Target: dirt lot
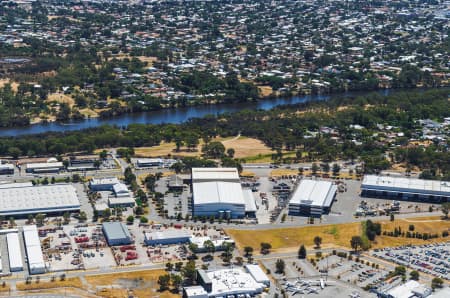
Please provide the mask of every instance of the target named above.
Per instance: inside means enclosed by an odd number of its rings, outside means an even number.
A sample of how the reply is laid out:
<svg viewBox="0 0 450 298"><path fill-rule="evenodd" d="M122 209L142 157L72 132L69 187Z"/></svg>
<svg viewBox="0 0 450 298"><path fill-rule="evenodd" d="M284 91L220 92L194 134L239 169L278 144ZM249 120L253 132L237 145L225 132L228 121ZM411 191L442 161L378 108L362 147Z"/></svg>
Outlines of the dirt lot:
<svg viewBox="0 0 450 298"><path fill-rule="evenodd" d="M27 290L44 289L55 288L70 287L81 288L83 287L80 278L76 277L72 278L68 278L62 281L58 278L53 281L40 281L39 283L35 280L31 280L33 281L29 284L23 283L18 283L16 284L17 290L23 290L21 291Z"/></svg>
<svg viewBox="0 0 450 298"><path fill-rule="evenodd" d="M46 102L52 102L54 101L60 103L64 103L68 104L71 108L73 107L75 103L73 98L62 93L53 93L49 94L47 99Z"/></svg>
<svg viewBox="0 0 450 298"><path fill-rule="evenodd" d="M139 271L119 273L100 275L96 275L86 276L86 281L94 288L98 289L97 294L104 297L128 297L128 292L125 288L130 289L136 297L155 297L166 298L179 297L179 295L173 294L167 291L163 293L157 292L158 285L157 280L160 275L166 274L166 271L162 270L147 270L143 271ZM122 287L120 288L122 289L114 288L114 285Z"/></svg>
<svg viewBox="0 0 450 298"><path fill-rule="evenodd" d="M272 87L268 86L258 86L258 90L260 94L260 96L265 97L270 96L273 92L273 91Z"/></svg>
<svg viewBox="0 0 450 298"><path fill-rule="evenodd" d="M316 235L322 237L322 247L343 247L350 248L350 238L355 235L360 235L362 229L360 221L355 223L315 226L309 226L297 228L288 228L265 230L237 230L229 229L226 231L236 242L240 249L246 246L251 246L258 252L261 242L266 242L271 243L273 250L283 252L297 251L299 246L303 244L308 247L313 247L313 240ZM408 244L423 244L435 242L447 241L449 238L441 238L441 231L450 229L450 220L442 220L438 218L425 219L421 218L412 218L410 219L397 219L393 222L387 221L379 221L382 225L382 231L391 231L396 227L401 227L403 231L407 231L410 224L414 224L416 232L423 233L439 233L439 238L429 240L401 237L377 236L376 241L372 243L372 248L393 247ZM252 237L247 237L251 233Z"/></svg>

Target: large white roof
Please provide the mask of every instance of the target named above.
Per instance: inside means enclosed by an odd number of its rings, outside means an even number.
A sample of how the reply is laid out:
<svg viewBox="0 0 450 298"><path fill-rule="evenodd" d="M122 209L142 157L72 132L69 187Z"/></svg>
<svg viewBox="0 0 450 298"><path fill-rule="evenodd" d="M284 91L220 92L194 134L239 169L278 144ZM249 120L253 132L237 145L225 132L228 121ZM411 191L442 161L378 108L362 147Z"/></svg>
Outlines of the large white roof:
<svg viewBox="0 0 450 298"><path fill-rule="evenodd" d="M261 283L256 282L253 277L249 274L240 269L222 269L206 273L212 282L212 290L209 294L209 296L223 296L241 293L254 293L261 292L264 287Z"/></svg>
<svg viewBox="0 0 450 298"><path fill-rule="evenodd" d="M245 203L245 211L248 212L256 212L257 210L257 208L255 200L253 193L251 189L242 189Z"/></svg>
<svg viewBox="0 0 450 298"><path fill-rule="evenodd" d="M337 190L337 188L332 182L306 179L303 179L297 187L292 197L291 196L290 204L301 204L315 206L326 206L330 205L332 201Z"/></svg>
<svg viewBox="0 0 450 298"><path fill-rule="evenodd" d="M80 208L80 203L75 188L71 185L64 184L62 185L35 186L14 187L6 188L0 188L0 215L29 214L33 213L76 210Z"/></svg>
<svg viewBox="0 0 450 298"><path fill-rule="evenodd" d="M27 169L36 169L45 168L43 169L50 168L63 168L64 166L62 162L48 162L46 163L29 163L26 165Z"/></svg>
<svg viewBox="0 0 450 298"><path fill-rule="evenodd" d="M26 249L27 256L28 260L28 265L31 271L45 271L45 264L42 251L37 229L36 225L23 226L23 232Z"/></svg>
<svg viewBox="0 0 450 298"><path fill-rule="evenodd" d="M194 205L205 204L236 204L245 205L245 200L243 195L242 188L240 183L232 182L222 182L215 181L211 182L207 182L193 183L193 195Z"/></svg>
<svg viewBox="0 0 450 298"><path fill-rule="evenodd" d="M107 178L100 178L97 179L95 178L90 181L91 186L92 185L111 185L118 184L121 182L115 177L109 177Z"/></svg>
<svg viewBox="0 0 450 298"><path fill-rule="evenodd" d="M170 239L185 238L189 238L192 236L191 235L188 231L184 230L176 229L170 229L168 230L157 231L149 232L145 233L145 236L146 240L159 240Z"/></svg>
<svg viewBox="0 0 450 298"><path fill-rule="evenodd" d="M23 267L22 257L20 244L18 234L16 233L8 233L6 236L7 240L8 250L8 255L9 259L10 267L13 270L21 270Z"/></svg>
<svg viewBox="0 0 450 298"><path fill-rule="evenodd" d="M229 181L238 182L240 178L238 172L236 168L192 168L192 178L193 182L204 180Z"/></svg>
<svg viewBox="0 0 450 298"><path fill-rule="evenodd" d="M247 270L253 277L257 282L270 282L270 280L266 274L264 272L259 265L249 264L245 265L245 267Z"/></svg>
<svg viewBox="0 0 450 298"><path fill-rule="evenodd" d="M399 190L403 190L421 192L429 192L438 193L446 195L450 195L450 181L442 181L428 180L413 178L397 177L387 176L365 175L362 184L362 188L385 189Z"/></svg>

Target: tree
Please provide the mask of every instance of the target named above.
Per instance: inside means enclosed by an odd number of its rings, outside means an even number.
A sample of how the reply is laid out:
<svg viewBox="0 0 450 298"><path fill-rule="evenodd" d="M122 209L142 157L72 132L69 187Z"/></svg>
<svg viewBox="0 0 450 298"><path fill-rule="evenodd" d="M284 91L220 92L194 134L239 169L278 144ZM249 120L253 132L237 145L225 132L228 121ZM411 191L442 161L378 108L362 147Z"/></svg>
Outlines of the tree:
<svg viewBox="0 0 450 298"><path fill-rule="evenodd" d="M415 270L414 270L410 272L410 279L415 280L419 280L419 272Z"/></svg>
<svg viewBox="0 0 450 298"><path fill-rule="evenodd" d="M107 152L106 150L102 150L99 154L99 158L103 160L105 160L107 157Z"/></svg>
<svg viewBox="0 0 450 298"><path fill-rule="evenodd" d="M448 215L450 210L450 202L446 202L441 205L441 210L444 215L444 218L447 219L448 219Z"/></svg>
<svg viewBox="0 0 450 298"><path fill-rule="evenodd" d="M224 153L225 153L225 149L224 145L220 142L211 142L207 144L206 144L202 147L202 151L205 155L206 157L213 158L217 159L223 157Z"/></svg>
<svg viewBox="0 0 450 298"><path fill-rule="evenodd" d="M283 274L284 274L285 268L285 264L284 260L280 259L277 259L275 266L276 264L276 273Z"/></svg>
<svg viewBox="0 0 450 298"><path fill-rule="evenodd" d="M228 148L226 152L227 152L227 156L230 158L233 158L235 153L235 150L232 148Z"/></svg>
<svg viewBox="0 0 450 298"><path fill-rule="evenodd" d="M393 213L391 213L390 216L390 221L394 221L395 219L395 217Z"/></svg>
<svg viewBox="0 0 450 298"><path fill-rule="evenodd" d="M214 254L214 253L216 249L214 243L210 240L206 240L203 245L205 249L208 253L210 253Z"/></svg>
<svg viewBox="0 0 450 298"><path fill-rule="evenodd" d="M43 226L44 224L45 218L46 218L44 214L40 213L36 215L35 218L37 226Z"/></svg>
<svg viewBox="0 0 450 298"><path fill-rule="evenodd" d="M253 251L254 251L253 247L249 246L245 246L247 247L244 247L245 256L247 257L252 255Z"/></svg>
<svg viewBox="0 0 450 298"><path fill-rule="evenodd" d="M65 225L69 223L70 221L70 214L69 212L65 212L63 215L63 224Z"/></svg>
<svg viewBox="0 0 450 298"><path fill-rule="evenodd" d="M321 247L322 239L320 236L315 236L313 240L315 244L316 248L320 248Z"/></svg>
<svg viewBox="0 0 450 298"><path fill-rule="evenodd" d="M336 163L334 163L332 167L332 170L333 176L337 176L339 173L341 169L339 165Z"/></svg>
<svg viewBox="0 0 450 298"><path fill-rule="evenodd" d="M260 244L261 248L261 253L264 254L269 254L270 252L270 250L272 247L270 243L268 243L263 242Z"/></svg>
<svg viewBox="0 0 450 298"><path fill-rule="evenodd" d="M134 220L134 216L132 215L131 215L127 217L127 223L129 224L133 224Z"/></svg>
<svg viewBox="0 0 450 298"><path fill-rule="evenodd" d="M305 246L302 244L299 249L298 254L298 258L301 259L305 259L307 255L307 252Z"/></svg>
<svg viewBox="0 0 450 298"><path fill-rule="evenodd" d="M79 221L83 222L87 220L87 217L86 212L82 211L79 213Z"/></svg>
<svg viewBox="0 0 450 298"><path fill-rule="evenodd" d="M170 279L170 275L168 274L163 275L159 276L158 281L158 283L160 287L159 289L161 292L165 291L169 289Z"/></svg>
<svg viewBox="0 0 450 298"><path fill-rule="evenodd" d="M359 236L353 236L350 241L351 246L354 250L356 254L358 252L358 248L362 246L363 242L361 237Z"/></svg>
<svg viewBox="0 0 450 298"><path fill-rule="evenodd" d="M184 276L187 280L189 284L192 284L193 282L196 278L196 268L195 261L191 260L189 261L188 261L182 271Z"/></svg>
<svg viewBox="0 0 450 298"><path fill-rule="evenodd" d="M437 288L442 288L443 284L443 280L441 278L437 277L436 277L432 279L431 286L433 290Z"/></svg>
<svg viewBox="0 0 450 298"><path fill-rule="evenodd" d="M148 223L148 218L144 216L141 216L140 218L140 222L141 224L145 224Z"/></svg>
<svg viewBox="0 0 450 298"><path fill-rule="evenodd" d="M183 280L182 276L178 274L172 274L171 277L172 285L174 288L177 294L179 291L179 289L182 284Z"/></svg>
<svg viewBox="0 0 450 298"><path fill-rule="evenodd" d="M311 169L313 177L314 176L316 175L319 169L319 166L315 163L313 163Z"/></svg>

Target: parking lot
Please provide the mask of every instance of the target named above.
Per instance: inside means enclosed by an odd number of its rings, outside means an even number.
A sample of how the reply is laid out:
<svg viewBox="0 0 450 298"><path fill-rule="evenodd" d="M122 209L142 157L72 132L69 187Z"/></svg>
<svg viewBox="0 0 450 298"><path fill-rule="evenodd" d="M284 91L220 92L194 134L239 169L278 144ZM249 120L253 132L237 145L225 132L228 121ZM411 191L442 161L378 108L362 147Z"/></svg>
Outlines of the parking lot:
<svg viewBox="0 0 450 298"><path fill-rule="evenodd" d="M444 279L450 280L450 265L449 261L450 257L449 242L445 243L427 244L426 245L402 247L390 248L385 248L380 250L376 250L371 254L375 257L401 265L410 267L415 270L440 277Z"/></svg>

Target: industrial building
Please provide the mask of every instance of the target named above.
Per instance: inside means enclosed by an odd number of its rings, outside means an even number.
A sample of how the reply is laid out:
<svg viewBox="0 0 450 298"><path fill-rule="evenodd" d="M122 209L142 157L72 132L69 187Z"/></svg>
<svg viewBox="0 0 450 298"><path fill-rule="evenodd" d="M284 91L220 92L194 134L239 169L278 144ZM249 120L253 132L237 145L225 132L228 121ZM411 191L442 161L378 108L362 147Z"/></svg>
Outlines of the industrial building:
<svg viewBox="0 0 450 298"><path fill-rule="evenodd" d="M14 174L14 165L12 164L4 164L0 163L0 175L10 175Z"/></svg>
<svg viewBox="0 0 450 298"><path fill-rule="evenodd" d="M23 269L23 265L21 249L18 233L7 233L6 236L8 252L9 261L10 269L11 272L22 271Z"/></svg>
<svg viewBox="0 0 450 298"><path fill-rule="evenodd" d="M318 217L329 212L337 191L337 186L328 181L324 181L307 179L303 179L296 188L289 202L289 215L298 215Z"/></svg>
<svg viewBox="0 0 450 298"><path fill-rule="evenodd" d="M46 269L40 241L39 238L38 231L36 225L29 225L23 227L23 233L25 246L25 250L27 255L29 271L30 274L38 274L45 273Z"/></svg>
<svg viewBox="0 0 450 298"><path fill-rule="evenodd" d="M424 298L430 296L432 293L432 289L427 287L420 283L414 280L410 280L405 283L394 287L384 291L378 293L378 297L385 298L402 298L406 297L411 298Z"/></svg>
<svg viewBox="0 0 450 298"><path fill-rule="evenodd" d="M191 243L195 244L197 248L195 252L198 253L207 252L207 250L204 246L205 242L207 241L211 241L215 247L215 251L220 251L225 250L226 246L229 245L235 245L234 241L228 237L220 239L212 239L208 236L193 236L189 239L190 243Z"/></svg>
<svg viewBox="0 0 450 298"><path fill-rule="evenodd" d="M162 167L164 164L164 160L160 158L147 158L143 159L138 159L136 162L137 167L141 168L156 167Z"/></svg>
<svg viewBox="0 0 450 298"><path fill-rule="evenodd" d="M97 159L82 159L78 160L74 159L76 160L70 160L70 164L67 168L68 171L83 171L96 170L97 168L95 165L95 163L99 160Z"/></svg>
<svg viewBox="0 0 450 298"><path fill-rule="evenodd" d="M266 287L265 285L256 281L251 274L245 272L241 269L221 269L207 272L203 270L197 270L197 283L208 293L208 297L226 297L232 295L236 296L239 295L256 295L261 293ZM185 290L185 294L190 292Z"/></svg>
<svg viewBox="0 0 450 298"><path fill-rule="evenodd" d="M118 222L106 222L102 224L102 229L104 234L107 241L110 246L123 245L131 244L133 241L130 233L128 229L124 223Z"/></svg>
<svg viewBox="0 0 450 298"><path fill-rule="evenodd" d="M120 183L120 181L115 177L109 177L111 178L106 178L92 179L89 183L89 187L91 191L113 191L113 186Z"/></svg>
<svg viewBox="0 0 450 298"><path fill-rule="evenodd" d="M268 287L270 287L270 280L269 278L264 272L259 265L252 264L249 264L245 265L245 268L249 274L253 277L256 282L263 284Z"/></svg>
<svg viewBox="0 0 450 298"><path fill-rule="evenodd" d="M66 212L74 212L80 210L80 203L75 188L71 185L65 184L61 184L42 186L32 186L31 183L14 183L12 184L5 184L0 186L0 215L7 216L22 217L31 214L43 213L48 214L58 214Z"/></svg>
<svg viewBox="0 0 450 298"><path fill-rule="evenodd" d="M235 168L192 168L192 176L191 174L192 183L209 182L216 181L229 182L233 182L240 183L240 180L238 170Z"/></svg>
<svg viewBox="0 0 450 298"><path fill-rule="evenodd" d="M185 298L208 298L208 294L202 286L191 286L189 287L184 287L183 289L183 293L182 297Z"/></svg>
<svg viewBox="0 0 450 298"><path fill-rule="evenodd" d="M116 197L128 197L130 196L130 192L125 184L121 183L116 183L118 184L113 185L113 191Z"/></svg>
<svg viewBox="0 0 450 298"><path fill-rule="evenodd" d="M213 216L217 218L229 219L233 218L244 218L245 216L254 217L256 213L256 204L252 193L243 191L240 181L237 169L233 168L192 168L192 175L193 215L201 217L205 216L208 217Z"/></svg>
<svg viewBox="0 0 450 298"><path fill-rule="evenodd" d="M109 208L126 207L134 207L135 205L135 199L131 197L111 197L109 198L108 199L108 204Z"/></svg>
<svg viewBox="0 0 450 298"><path fill-rule="evenodd" d="M397 200L405 200L431 202L445 202L450 201L450 181L444 181L426 180L422 179L399 177L369 175L365 175L361 187L361 196L374 197L389 198Z"/></svg>
<svg viewBox="0 0 450 298"><path fill-rule="evenodd" d="M175 244L188 243L191 237L191 234L184 230L175 229L171 230L155 231L145 233L145 241L144 239L145 244L150 246Z"/></svg>
<svg viewBox="0 0 450 298"><path fill-rule="evenodd" d="M50 161L49 159L49 162L43 163L30 163L26 165L26 172L29 173L57 173L65 168L62 162L54 161Z"/></svg>

